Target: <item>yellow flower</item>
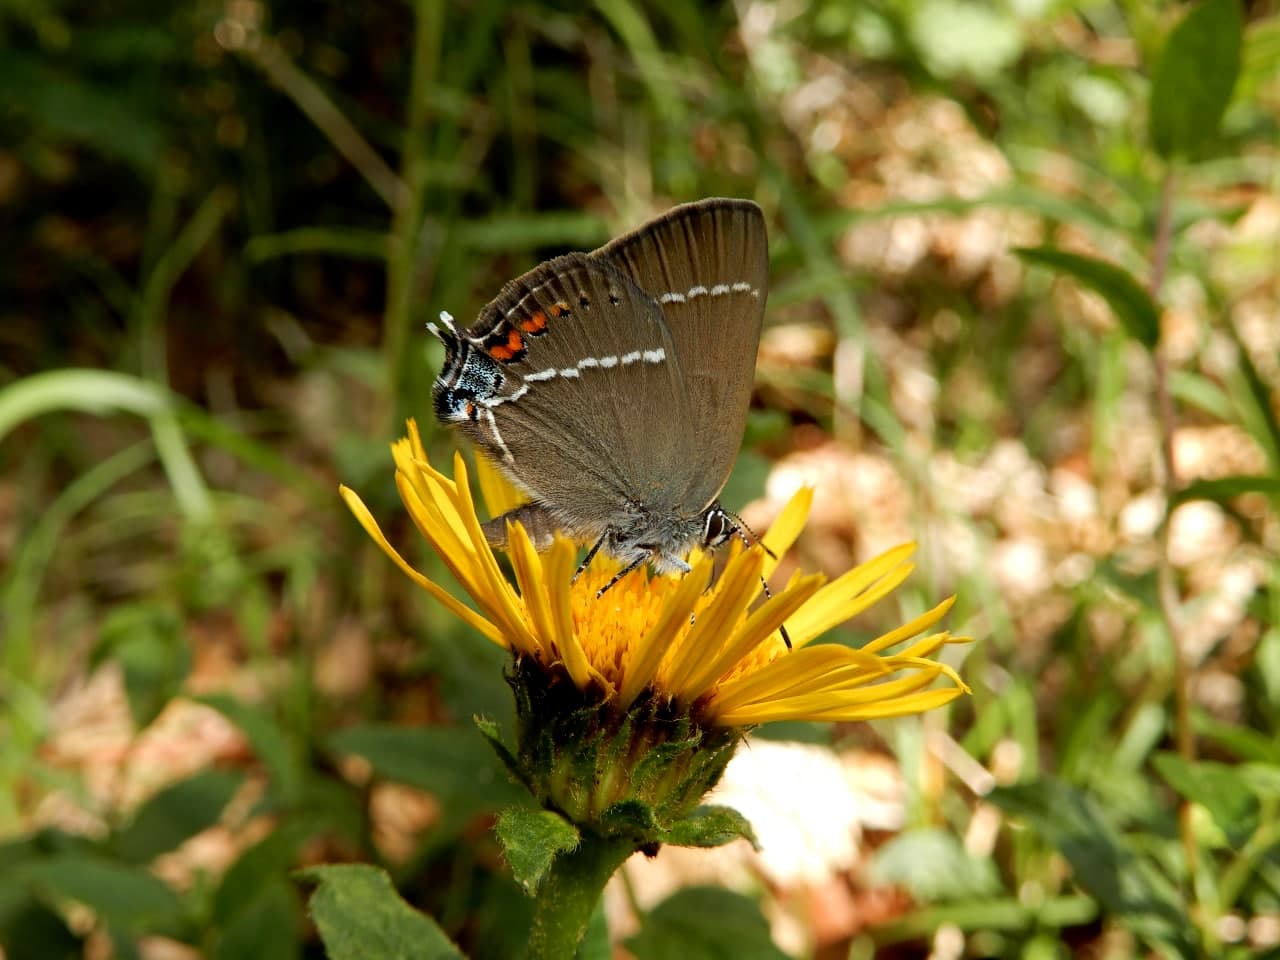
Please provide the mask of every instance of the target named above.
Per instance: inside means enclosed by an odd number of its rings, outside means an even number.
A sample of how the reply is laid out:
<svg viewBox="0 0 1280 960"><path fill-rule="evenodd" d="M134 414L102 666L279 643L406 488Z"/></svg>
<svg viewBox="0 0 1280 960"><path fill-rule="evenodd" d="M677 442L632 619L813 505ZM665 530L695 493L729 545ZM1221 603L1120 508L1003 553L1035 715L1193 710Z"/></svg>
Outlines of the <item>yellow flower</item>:
<svg viewBox="0 0 1280 960"><path fill-rule="evenodd" d="M770 599L751 609L776 561L759 547L733 551L721 574L710 587L712 557L694 556L692 573L680 578L654 577L642 565L598 600L595 593L618 569L602 556L572 585L577 547L562 538L540 555L520 527L512 527L508 552L516 583L509 582L481 530L462 457L456 454L452 480L429 465L415 424L410 420L408 436L393 445L398 491L414 522L474 602L474 609L412 567L386 539L357 494L343 486L340 494L367 532L404 572L454 614L525 663L532 661L549 673L561 669L583 695L624 713L645 699L676 705L706 727L737 728L778 720L858 721L922 712L953 700L968 689L952 668L929 658L946 643L967 641L944 632L925 635L950 609L953 598L858 649L813 641L888 595L911 574L913 545L899 546L829 582L821 574L796 575ZM779 557L796 540L811 503L808 490L794 496L762 541ZM501 490L481 471L482 487L492 506L510 507ZM785 623L794 649L787 651L777 630ZM911 641L904 650L889 649Z"/></svg>

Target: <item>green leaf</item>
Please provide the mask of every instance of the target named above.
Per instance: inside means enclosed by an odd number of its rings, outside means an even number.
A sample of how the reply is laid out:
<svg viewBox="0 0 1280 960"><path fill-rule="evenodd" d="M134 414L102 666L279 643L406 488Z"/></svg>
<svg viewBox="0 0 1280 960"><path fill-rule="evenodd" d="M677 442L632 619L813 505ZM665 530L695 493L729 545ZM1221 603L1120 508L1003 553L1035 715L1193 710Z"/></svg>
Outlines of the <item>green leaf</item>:
<svg viewBox="0 0 1280 960"><path fill-rule="evenodd" d="M1258 824L1260 805L1247 780L1235 769L1223 764L1205 761L1190 763L1174 753L1164 752L1153 757L1154 768L1180 795L1204 807L1232 846L1238 846L1254 832Z"/></svg>
<svg viewBox="0 0 1280 960"><path fill-rule="evenodd" d="M1262 493L1272 497L1280 495L1280 477L1269 475L1250 476L1245 474L1218 478L1197 480L1190 483L1176 493L1172 499L1173 506L1196 500L1207 500L1217 502L1223 502L1247 493Z"/></svg>
<svg viewBox="0 0 1280 960"><path fill-rule="evenodd" d="M1117 319L1129 334L1149 349L1155 346L1159 337L1159 309L1147 292L1128 272L1106 261L1068 252L1057 248L1045 246L1033 248L1016 248L1014 252L1026 261L1044 266L1072 277L1103 297L1116 315Z"/></svg>
<svg viewBox="0 0 1280 960"><path fill-rule="evenodd" d="M919 828L901 833L876 851L871 867L871 876L876 883L904 887L918 902L927 903L994 896L1002 891L999 876L991 860L971 858L955 835L941 828Z"/></svg>
<svg viewBox="0 0 1280 960"><path fill-rule="evenodd" d="M874 928L875 943L881 947L906 941L917 941L930 938L943 926L953 926L966 931L984 930L989 931L1029 932L1039 929L1083 926L1094 922L1098 914L1098 905L1093 899L1082 894L1053 897L1026 903L1016 897L993 898L939 905L919 906L896 919Z"/></svg>
<svg viewBox="0 0 1280 960"><path fill-rule="evenodd" d="M1274 622L1262 635L1255 646L1254 665L1260 684L1260 691L1265 703L1274 713L1280 705L1280 625Z"/></svg>
<svg viewBox="0 0 1280 960"><path fill-rule="evenodd" d="M925 66L936 76L944 78L965 75L981 80L993 77L1016 61L1023 49L1021 29L1016 19L1001 6L956 0L926 0L915 7L910 26L911 38Z"/></svg>
<svg viewBox="0 0 1280 960"><path fill-rule="evenodd" d="M1235 89L1234 97L1237 102L1247 102L1254 99L1261 88L1272 82L1275 76L1280 75L1280 17L1273 15L1262 19L1255 19L1246 29L1242 53L1240 74Z"/></svg>
<svg viewBox="0 0 1280 960"><path fill-rule="evenodd" d="M319 821L303 816L288 819L256 844L244 851L223 876L213 900L212 917L215 924L229 928L242 912L255 910L257 901L272 884L285 879L296 860L300 848L319 831Z"/></svg>
<svg viewBox="0 0 1280 960"><path fill-rule="evenodd" d="M61 70L52 65L49 58L24 55L16 45L11 45L0 60L0 107L7 116L19 115L48 138L85 145L130 164L139 176L151 179L166 145L166 127L146 97L122 85L108 86L74 70Z"/></svg>
<svg viewBox="0 0 1280 960"><path fill-rule="evenodd" d="M1234 724L1219 721L1202 711L1196 711L1192 716L1192 728L1195 733L1223 748L1245 761L1280 765L1280 747L1274 737L1258 731Z"/></svg>
<svg viewBox="0 0 1280 960"><path fill-rule="evenodd" d="M606 910L604 904L604 897L601 897L594 911L574 960L611 960L613 952L610 942Z"/></svg>
<svg viewBox="0 0 1280 960"><path fill-rule="evenodd" d="M299 879L319 885L309 901L310 911L331 960L364 960L375 957L385 960L460 960L463 956L432 919L409 906L399 895L384 871L368 865L349 864L316 867L297 872Z"/></svg>
<svg viewBox="0 0 1280 960"><path fill-rule="evenodd" d="M760 847L750 824L742 814L733 808L716 805L701 805L682 820L674 824L664 835L663 842L679 846L702 847L714 847L724 845L740 838L746 839L756 850Z"/></svg>
<svg viewBox="0 0 1280 960"><path fill-rule="evenodd" d="M649 960L786 960L787 956L772 942L768 925L755 901L728 890L710 887L688 887L672 895L643 918L640 931L625 941L628 948L637 956Z"/></svg>
<svg viewBox="0 0 1280 960"><path fill-rule="evenodd" d="M136 377L110 371L90 369L61 369L27 376L13 382L0 389L0 439L21 423L53 411L74 410L99 415L127 412L151 419L173 411L174 403L170 394L162 388Z"/></svg>
<svg viewBox="0 0 1280 960"><path fill-rule="evenodd" d="M331 737L330 746L336 751L360 755L369 761L379 777L413 786L434 793L454 816L465 817L529 801L527 793L509 780L505 770L489 749L482 747L475 733L465 728L423 727L362 726L349 728Z"/></svg>
<svg viewBox="0 0 1280 960"><path fill-rule="evenodd" d="M1245 763L1236 768L1232 768L1239 776L1242 782L1258 795L1270 801L1280 800L1280 765L1263 763Z"/></svg>
<svg viewBox="0 0 1280 960"><path fill-rule="evenodd" d="M91 662L96 666L108 659L114 659L122 669L131 715L139 730L149 725L180 690L190 668L190 651L179 619L170 609L150 604L139 603L118 607L109 613L102 624L98 641Z"/></svg>
<svg viewBox="0 0 1280 960"><path fill-rule="evenodd" d="M598 818L602 831L608 835L621 835L626 832L633 837L647 840L653 837L662 830L652 807L642 801L630 799L612 804L603 811Z"/></svg>
<svg viewBox="0 0 1280 960"><path fill-rule="evenodd" d="M268 772L272 786L283 805L291 804L299 796L303 774L303 763L298 750L276 720L264 710L224 694L210 694L198 698L198 701L216 710L239 728L249 741L255 753Z"/></svg>
<svg viewBox="0 0 1280 960"><path fill-rule="evenodd" d="M1243 20L1238 0L1205 0L1193 7L1171 31L1154 69L1150 105L1150 134L1153 148L1166 159L1177 157L1191 158L1203 154L1206 148L1216 137L1240 70Z"/></svg>
<svg viewBox="0 0 1280 960"><path fill-rule="evenodd" d="M241 774L214 769L207 769L162 790L145 802L128 825L113 839L113 848L120 857L129 862L142 863L175 848L191 837L216 823L223 810L243 781Z"/></svg>
<svg viewBox="0 0 1280 960"><path fill-rule="evenodd" d="M1184 370L1171 370L1169 377L1170 392L1177 401L1194 407L1218 419L1226 421L1234 417L1234 409L1230 398L1219 384L1200 374Z"/></svg>
<svg viewBox="0 0 1280 960"><path fill-rule="evenodd" d="M516 807L504 811L497 820L496 830L515 878L531 896L535 892L542 878L558 855L576 848L579 842L578 830L560 815L550 811Z"/></svg>
<svg viewBox="0 0 1280 960"><path fill-rule="evenodd" d="M164 931L176 928L183 914L182 905L176 894L158 878L143 868L121 864L96 857L73 854L62 854L24 865L14 873L35 890L49 897L78 901L96 912L111 926L140 931Z"/></svg>
<svg viewBox="0 0 1280 960"><path fill-rule="evenodd" d="M987 799L1011 816L1023 819L1045 842L1062 853L1072 867L1077 883L1117 920L1139 936L1173 949L1189 957L1199 953L1193 930L1185 921L1185 907L1177 892L1152 861L1139 854L1134 845L1125 839L1089 795L1066 783L1045 778L1035 782L995 788Z"/></svg>
<svg viewBox="0 0 1280 960"><path fill-rule="evenodd" d="M281 875L258 887L256 894L245 910L240 913L218 933L211 954L213 960L289 960L301 956L300 915L297 893Z"/></svg>
<svg viewBox="0 0 1280 960"><path fill-rule="evenodd" d="M1265 452L1270 470L1274 473L1280 473L1280 423L1272 406L1270 385L1255 365L1250 352L1233 327L1231 333L1237 348L1236 365L1225 380L1240 423Z"/></svg>
<svg viewBox="0 0 1280 960"><path fill-rule="evenodd" d="M84 955L84 944L68 927L60 915L48 907L33 900L25 899L17 909L6 912L0 925L0 947L6 960L80 960Z"/></svg>

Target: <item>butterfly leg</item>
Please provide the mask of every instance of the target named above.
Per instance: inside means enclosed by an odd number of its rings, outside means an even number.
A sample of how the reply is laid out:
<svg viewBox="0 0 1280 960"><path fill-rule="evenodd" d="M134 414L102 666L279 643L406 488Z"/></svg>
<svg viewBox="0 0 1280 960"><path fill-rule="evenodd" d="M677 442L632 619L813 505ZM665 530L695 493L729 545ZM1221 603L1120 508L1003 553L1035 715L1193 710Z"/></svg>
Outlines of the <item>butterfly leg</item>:
<svg viewBox="0 0 1280 960"><path fill-rule="evenodd" d="M576 583L580 576L586 569L599 551L607 538L609 533L606 529L606 533L602 535L589 550L571 578L571 584Z"/></svg>
<svg viewBox="0 0 1280 960"><path fill-rule="evenodd" d="M641 556L628 564L611 578L608 583L597 592L596 597L598 599L602 598L605 593L623 578L638 567L648 561L649 557Z"/></svg>
<svg viewBox="0 0 1280 960"><path fill-rule="evenodd" d="M751 543L744 531L750 531L755 540L772 559L777 560L776 554L766 545L739 519L736 532L745 548L750 548ZM784 624L780 624L778 629L787 649L793 649L790 637ZM766 579L762 574L760 578L762 591L766 601L772 599L773 595Z"/></svg>

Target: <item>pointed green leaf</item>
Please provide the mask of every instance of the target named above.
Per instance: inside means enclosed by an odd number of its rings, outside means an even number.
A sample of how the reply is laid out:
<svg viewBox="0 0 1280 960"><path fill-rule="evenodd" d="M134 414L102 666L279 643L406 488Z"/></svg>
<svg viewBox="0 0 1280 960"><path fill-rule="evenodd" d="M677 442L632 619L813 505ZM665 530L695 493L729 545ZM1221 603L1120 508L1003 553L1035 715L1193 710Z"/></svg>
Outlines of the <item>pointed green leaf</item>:
<svg viewBox="0 0 1280 960"><path fill-rule="evenodd" d="M278 827L242 853L223 876L213 897L211 919L218 927L230 927L241 912L252 911L261 898L270 894L268 887L286 878L304 844L322 830L322 821L314 815L295 815L279 823Z"/></svg>
<svg viewBox="0 0 1280 960"><path fill-rule="evenodd" d="M611 960L613 952L610 942L606 910L604 904L605 897L601 897L593 913L582 942L574 960Z"/></svg>
<svg viewBox="0 0 1280 960"><path fill-rule="evenodd" d="M663 842L679 846L702 847L714 847L724 845L740 838L746 839L755 849L760 848L750 824L742 814L733 808L716 805L700 805L685 818L672 826L663 837Z"/></svg>
<svg viewBox="0 0 1280 960"><path fill-rule="evenodd" d="M1280 765L1261 763L1245 763L1236 768L1231 768L1237 772L1243 782L1254 792L1270 801L1280 799Z"/></svg>
<svg viewBox="0 0 1280 960"><path fill-rule="evenodd" d="M565 819L552 811L516 807L504 811L498 818L496 830L515 878L531 895L535 892L542 878L558 855L576 848L579 842L578 830Z"/></svg>
<svg viewBox="0 0 1280 960"><path fill-rule="evenodd" d="M1057 272L1071 276L1104 298L1125 330L1135 339L1148 348L1153 348L1159 339L1159 309L1145 289L1126 271L1106 261L1068 252L1057 248L1045 246L1034 248L1018 248L1014 251L1026 261L1048 267Z"/></svg>
<svg viewBox="0 0 1280 960"><path fill-rule="evenodd" d="M478 730L488 743L504 766L511 779L528 787L518 760L502 740L500 727L493 721L476 715L473 720Z"/></svg>
<svg viewBox="0 0 1280 960"><path fill-rule="evenodd" d="M92 659L95 666L108 659L115 660L122 669L131 715L139 730L149 725L180 690L190 668L190 649L179 618L171 609L151 603L137 603L117 607L104 619Z"/></svg>
<svg viewBox="0 0 1280 960"><path fill-rule="evenodd" d="M143 863L177 847L189 838L215 824L244 779L240 774L230 771L207 769L163 789L145 802L128 825L113 839L113 848L122 859L136 863Z"/></svg>
<svg viewBox="0 0 1280 960"><path fill-rule="evenodd" d="M636 956L651 960L787 960L787 956L772 942L768 924L755 901L728 890L710 887L688 887L672 895L643 918L641 930L624 942Z"/></svg>
<svg viewBox="0 0 1280 960"><path fill-rule="evenodd" d="M1120 834L1111 820L1087 793L1063 782L1045 778L1034 782L993 789L987 799L1011 816L1024 820L1049 845L1058 850L1069 861L1077 882L1109 913L1137 935L1169 947L1186 956L1199 954L1194 928L1186 923L1184 903L1157 865Z"/></svg>
<svg viewBox="0 0 1280 960"><path fill-rule="evenodd" d="M237 914L234 919L219 931L210 955L212 960L290 960L301 955L301 918L297 891L281 876L276 875L257 887L256 894L245 910Z"/></svg>
<svg viewBox="0 0 1280 960"><path fill-rule="evenodd" d="M1174 753L1165 752L1156 755L1152 760L1157 772L1182 796L1204 807L1224 834L1231 845L1238 846L1252 834L1258 825L1260 805L1247 780L1234 768L1224 764L1205 761L1190 763Z"/></svg>
<svg viewBox="0 0 1280 960"><path fill-rule="evenodd" d="M318 885L309 902L310 910L330 960L364 960L375 957L385 960L462 960L463 956L431 917L414 909L401 898L385 872L369 865L345 864L309 868L295 874L301 879Z"/></svg>
<svg viewBox="0 0 1280 960"><path fill-rule="evenodd" d="M970 856L959 839L950 831L933 827L923 827L905 831L892 839L875 852L870 875L875 883L905 888L919 902L930 903L991 897L1001 893L1001 883L993 861Z"/></svg>
<svg viewBox="0 0 1280 960"><path fill-rule="evenodd" d="M54 910L33 900L25 899L20 905L0 915L0 947L6 960L81 960L85 954L85 948L81 938L71 931L61 916Z"/></svg>
<svg viewBox="0 0 1280 960"><path fill-rule="evenodd" d="M1243 20L1239 0L1206 0L1194 6L1171 31L1154 69L1150 103L1150 134L1153 147L1164 158L1199 156L1215 138L1240 71Z"/></svg>
<svg viewBox="0 0 1280 960"><path fill-rule="evenodd" d="M1280 495L1280 477L1272 475L1238 475L1209 479L1196 480L1179 490L1172 499L1173 506L1196 500L1207 500L1217 502L1222 502L1247 493L1262 493L1272 497Z"/></svg>
<svg viewBox="0 0 1280 960"><path fill-rule="evenodd" d="M599 818L601 829L608 836L619 836L628 834L643 842L657 841L661 828L652 808L645 803L637 800L625 800L611 805L603 811Z"/></svg>
<svg viewBox="0 0 1280 960"><path fill-rule="evenodd" d="M112 926L134 931L165 931L175 929L183 915L183 907L177 895L162 881L144 868L126 865L92 856L60 854L20 866L13 874L37 892L59 900L68 899L85 904ZM11 873L9 881L14 882L15 878Z"/></svg>
<svg viewBox="0 0 1280 960"><path fill-rule="evenodd" d="M525 791L513 784L493 754L482 747L475 734L466 728L371 726L351 727L336 734L330 741L331 747L340 752L360 755L369 761L379 777L413 786L433 793L458 816L496 810L528 799Z"/></svg>
<svg viewBox="0 0 1280 960"><path fill-rule="evenodd" d="M304 765L299 747L293 743L276 718L265 710L225 694L210 694L198 698L200 702L218 711L247 737L258 759L270 775L272 786L282 804L289 804L296 800L300 792Z"/></svg>
<svg viewBox="0 0 1280 960"><path fill-rule="evenodd" d="M1224 378L1240 423L1265 452L1271 473L1280 473L1280 420L1272 406L1270 385L1253 361L1250 351L1234 329L1231 334L1237 349L1235 368Z"/></svg>

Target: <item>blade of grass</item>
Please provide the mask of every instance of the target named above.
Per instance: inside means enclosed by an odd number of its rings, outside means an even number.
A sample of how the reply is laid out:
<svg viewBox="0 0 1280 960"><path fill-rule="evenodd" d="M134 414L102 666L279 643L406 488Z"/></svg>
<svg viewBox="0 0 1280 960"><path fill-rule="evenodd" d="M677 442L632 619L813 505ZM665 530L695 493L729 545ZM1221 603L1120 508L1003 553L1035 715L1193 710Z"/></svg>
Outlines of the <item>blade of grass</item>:
<svg viewBox="0 0 1280 960"><path fill-rule="evenodd" d="M139 470L155 459L156 453L151 442L141 442L128 447L93 466L67 485L57 497L43 509L34 525L19 542L17 551L7 575L4 590L4 667L9 677L32 678L34 636L32 632L41 584L62 532L71 519L125 478Z"/></svg>
<svg viewBox="0 0 1280 960"><path fill-rule="evenodd" d="M129 375L103 370L69 369L38 374L19 380L0 391L0 440L20 422L57 410L76 410L99 415L126 412L148 419L158 452L179 507L189 520L204 520L212 515L210 494L193 460L177 421L173 398L164 388Z"/></svg>

